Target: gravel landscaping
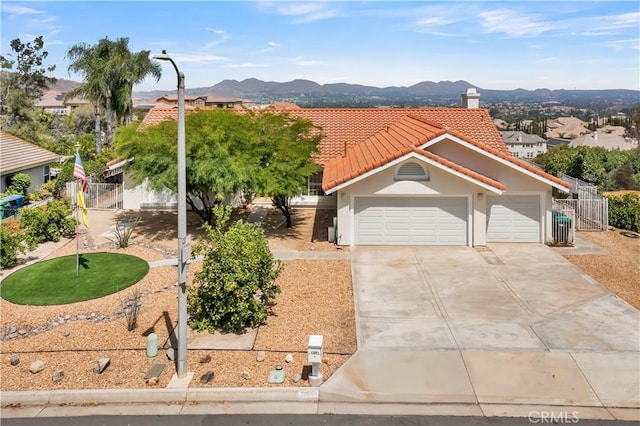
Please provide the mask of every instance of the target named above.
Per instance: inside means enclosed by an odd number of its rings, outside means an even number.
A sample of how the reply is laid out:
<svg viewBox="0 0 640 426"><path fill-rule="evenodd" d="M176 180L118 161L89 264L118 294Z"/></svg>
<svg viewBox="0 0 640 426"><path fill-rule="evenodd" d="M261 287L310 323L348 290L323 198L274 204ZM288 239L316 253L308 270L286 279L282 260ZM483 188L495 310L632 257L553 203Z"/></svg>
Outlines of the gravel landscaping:
<svg viewBox="0 0 640 426"><path fill-rule="evenodd" d="M177 295L175 267L153 267L145 278L127 290L95 300L59 306L19 306L0 299L0 362L2 391L26 390L166 387L175 372L175 365L166 355L171 330L177 324ZM278 283L283 291L277 296L272 316L260 327L251 350L188 350L188 370L195 373L189 387L309 386L305 378L310 368L305 351L309 334L323 334L325 354L321 371L326 379L356 351L356 336L350 264L349 260L286 260ZM640 309L640 240L624 236L619 229L606 232L579 233L580 237L597 245L608 253L603 255L565 255L566 258L629 303ZM349 251L326 242L326 228L332 221L333 211L307 209L295 211L293 229L286 229L278 212L269 212L263 224L271 249L293 249L303 251ZM150 262L175 257L175 239L167 229L175 224L173 213L146 215L131 247L117 252L138 256ZM122 308L135 291L140 293L142 302L137 328L129 333ZM146 357L146 334L156 332L161 348L155 358ZM282 385L267 384L268 373L277 365L282 365L287 373ZM167 364L157 383L146 383L145 374L155 364ZM83 251L115 251L113 245L88 238L91 248L83 247ZM76 243L73 239L49 257L63 256L75 253ZM100 358L110 358L110 364L100 375L92 370ZM28 368L36 361L44 361L44 369L36 374ZM202 263L194 261L189 268L189 283ZM201 384L200 376L213 370L213 380ZM264 360L257 360L260 351L265 351ZM290 362L285 362L288 354L292 354ZM303 380L292 381L297 374Z"/></svg>

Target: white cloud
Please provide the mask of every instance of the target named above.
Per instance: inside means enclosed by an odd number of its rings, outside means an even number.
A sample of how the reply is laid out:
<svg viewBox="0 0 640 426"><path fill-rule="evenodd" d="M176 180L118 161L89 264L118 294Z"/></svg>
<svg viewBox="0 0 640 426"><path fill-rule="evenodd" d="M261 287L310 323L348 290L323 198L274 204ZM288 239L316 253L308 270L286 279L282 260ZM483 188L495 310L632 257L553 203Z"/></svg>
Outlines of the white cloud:
<svg viewBox="0 0 640 426"><path fill-rule="evenodd" d="M205 54L176 54L175 57L177 62L192 63L202 63L217 62L225 60L226 58L221 56Z"/></svg>
<svg viewBox="0 0 640 426"><path fill-rule="evenodd" d="M226 37L226 32L223 30L219 30L208 27L205 27L205 30L212 32L216 34L221 35L225 37Z"/></svg>
<svg viewBox="0 0 640 426"><path fill-rule="evenodd" d="M280 47L281 45L282 44L275 42L271 41L270 40L267 44L272 47Z"/></svg>
<svg viewBox="0 0 640 426"><path fill-rule="evenodd" d="M261 68L269 66L265 64L247 63L241 63L239 64L231 64L225 65L229 68Z"/></svg>
<svg viewBox="0 0 640 426"><path fill-rule="evenodd" d="M323 65L323 62L315 60L312 60L306 59L302 56L297 56L299 57L296 57L291 60L295 65L307 67L305 66L312 66Z"/></svg>
<svg viewBox="0 0 640 426"><path fill-rule="evenodd" d="M47 12L35 9L28 7L0 4L0 10L5 13L13 15L24 15L43 14Z"/></svg>
<svg viewBox="0 0 640 426"><path fill-rule="evenodd" d="M259 10L276 14L295 17L292 23L307 23L320 20L332 18L338 15L337 9L333 8L328 8L328 4L324 2L263 2L258 4Z"/></svg>
<svg viewBox="0 0 640 426"><path fill-rule="evenodd" d="M481 24L486 33L502 33L510 37L533 37L538 36L543 33L554 29L554 26L545 22L536 20L535 15L529 14L525 15L521 15L513 11L504 9L480 12Z"/></svg>
<svg viewBox="0 0 640 426"><path fill-rule="evenodd" d="M606 46L612 48L617 51L628 49L640 50L640 37L635 39L626 39L607 41L602 44Z"/></svg>

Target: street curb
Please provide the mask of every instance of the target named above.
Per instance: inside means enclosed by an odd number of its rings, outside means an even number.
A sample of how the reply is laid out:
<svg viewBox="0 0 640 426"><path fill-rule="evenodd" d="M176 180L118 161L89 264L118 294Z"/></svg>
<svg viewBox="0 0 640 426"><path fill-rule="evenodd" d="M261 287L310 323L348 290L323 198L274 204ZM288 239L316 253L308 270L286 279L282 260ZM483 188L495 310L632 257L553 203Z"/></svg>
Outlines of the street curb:
<svg viewBox="0 0 640 426"><path fill-rule="evenodd" d="M77 404L125 404L148 403L222 402L304 402L317 404L319 400L319 390L315 388L302 388L291 387L287 388L217 388L213 389L201 388L167 389L106 389L72 390L30 391L14 391L2 392L0 396L0 406L31 406Z"/></svg>

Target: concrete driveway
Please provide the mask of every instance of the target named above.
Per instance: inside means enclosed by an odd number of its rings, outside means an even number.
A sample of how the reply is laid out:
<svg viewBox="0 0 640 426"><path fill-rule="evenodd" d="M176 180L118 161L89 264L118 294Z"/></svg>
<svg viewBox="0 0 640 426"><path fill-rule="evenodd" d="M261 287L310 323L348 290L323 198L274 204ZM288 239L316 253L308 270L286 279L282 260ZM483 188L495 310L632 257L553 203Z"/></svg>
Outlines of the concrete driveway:
<svg viewBox="0 0 640 426"><path fill-rule="evenodd" d="M494 244L485 250L462 247L358 247L352 250L352 268L358 342L358 350L320 389L320 412L351 412L360 404L371 402L402 405L399 411L405 413L438 414L454 412L460 415L529 416L532 410L575 410L580 418L640 420L640 315L637 310L612 294L549 247L541 244Z"/></svg>
<svg viewBox="0 0 640 426"><path fill-rule="evenodd" d="M639 315L637 310L619 299L547 246L532 244L493 244L490 249L480 251L466 247L433 247L355 248L351 254L357 317L359 347L453 349L500 349L640 351L638 335Z"/></svg>

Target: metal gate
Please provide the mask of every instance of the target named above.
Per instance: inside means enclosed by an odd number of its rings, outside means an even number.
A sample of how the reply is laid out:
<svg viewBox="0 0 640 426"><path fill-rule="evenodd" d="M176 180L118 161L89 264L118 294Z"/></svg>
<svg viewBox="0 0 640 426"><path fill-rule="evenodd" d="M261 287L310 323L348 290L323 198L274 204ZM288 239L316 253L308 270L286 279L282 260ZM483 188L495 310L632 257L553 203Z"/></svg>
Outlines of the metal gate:
<svg viewBox="0 0 640 426"><path fill-rule="evenodd" d="M116 209L122 209L123 203L123 184L107 183L89 183L89 192L85 196L85 202L87 209L103 209L107 210ZM66 185L66 194L70 199L75 206L76 200L77 182L68 182Z"/></svg>

